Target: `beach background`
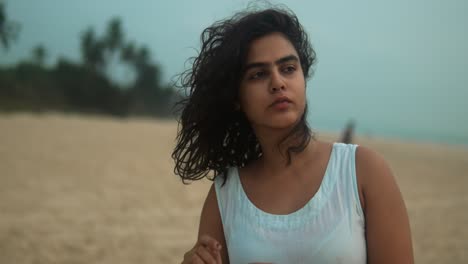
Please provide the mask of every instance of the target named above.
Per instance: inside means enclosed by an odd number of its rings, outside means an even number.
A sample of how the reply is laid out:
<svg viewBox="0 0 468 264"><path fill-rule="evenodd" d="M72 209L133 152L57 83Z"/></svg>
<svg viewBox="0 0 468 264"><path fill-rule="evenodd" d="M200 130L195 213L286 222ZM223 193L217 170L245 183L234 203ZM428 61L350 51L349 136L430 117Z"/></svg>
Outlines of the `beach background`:
<svg viewBox="0 0 468 264"><path fill-rule="evenodd" d="M178 74L191 66L187 58L197 55L201 31L213 23L247 7L270 6L265 1L225 0L121 1L109 0L55 1L0 0L0 264L53 263L180 263L183 255L195 243L201 207L210 184L207 180L184 186L173 172L171 155L178 126L171 108L183 91L175 89ZM308 121L319 139L333 142L340 138L343 129L350 120L355 122L355 143L372 148L383 155L393 169L407 206L411 224L416 263L468 263L468 104L468 37L466 33L468 1L408 0L379 1L369 0L347 1L283 0L270 3L283 4L295 12L309 36L317 55L312 77L307 81Z"/></svg>
<svg viewBox="0 0 468 264"><path fill-rule="evenodd" d="M173 163L170 157L178 124L171 120L121 119L93 116L53 114L0 114L0 263L142 263L181 263L183 254L195 243L201 207L211 182L205 181L184 185L173 173ZM411 224L416 263L468 263L468 193L465 188L468 184L468 150L464 147L436 144L425 144L402 141L358 137L355 143L375 149L385 157L393 169L407 206ZM323 134L318 131L318 138L333 142L338 135Z"/></svg>

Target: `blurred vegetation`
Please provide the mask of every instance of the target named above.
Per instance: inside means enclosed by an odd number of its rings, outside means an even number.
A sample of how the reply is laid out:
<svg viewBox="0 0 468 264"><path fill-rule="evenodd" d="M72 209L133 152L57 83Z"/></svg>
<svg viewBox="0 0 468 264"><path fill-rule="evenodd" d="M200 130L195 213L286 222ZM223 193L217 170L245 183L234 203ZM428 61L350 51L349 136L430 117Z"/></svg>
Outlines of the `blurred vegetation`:
<svg viewBox="0 0 468 264"><path fill-rule="evenodd" d="M88 28L81 35L81 63L72 62L64 58L59 58L54 66L46 66L48 52L45 46L39 44L32 49L30 59L20 62L16 65L5 67L0 66L0 111L52 111L79 112L106 114L121 116L139 115L164 117L172 115L174 102L178 100L175 90L168 85L161 84L160 71L160 66L152 62L150 50L145 46L126 40L122 28L122 24L120 18L113 18L108 22L106 30L102 35L97 35L93 28ZM5 10L5 6L0 1L0 44L6 52L13 42L17 39L20 27L18 23L8 20ZM112 81L109 67L117 62L127 66L134 74L133 82L123 85Z"/></svg>

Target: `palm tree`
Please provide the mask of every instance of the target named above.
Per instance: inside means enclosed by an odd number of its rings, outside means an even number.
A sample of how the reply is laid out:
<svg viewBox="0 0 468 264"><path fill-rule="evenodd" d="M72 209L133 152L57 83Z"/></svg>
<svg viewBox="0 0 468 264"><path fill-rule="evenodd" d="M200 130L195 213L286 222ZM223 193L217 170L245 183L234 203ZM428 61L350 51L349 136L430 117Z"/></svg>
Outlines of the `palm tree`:
<svg viewBox="0 0 468 264"><path fill-rule="evenodd" d="M105 43L96 39L96 37L93 28L89 28L81 35L81 50L83 59L86 65L97 71L102 71L105 65L104 55L105 49Z"/></svg>
<svg viewBox="0 0 468 264"><path fill-rule="evenodd" d="M16 40L20 29L20 25L16 22L12 21L8 21L7 18L4 3L0 2L0 41L5 50L9 48L12 41Z"/></svg>
<svg viewBox="0 0 468 264"><path fill-rule="evenodd" d="M124 37L121 24L122 24L120 18L113 18L109 23L107 29L106 38L105 36L106 47L112 52L113 52L122 45Z"/></svg>
<svg viewBox="0 0 468 264"><path fill-rule="evenodd" d="M124 62L129 64L133 64L134 60L135 62L136 54L135 43L131 42L122 47L120 55L120 59Z"/></svg>
<svg viewBox="0 0 468 264"><path fill-rule="evenodd" d="M47 51L43 45L42 44L38 44L40 45L35 46L32 51L33 61L37 64L41 66L43 66L45 62L45 60L47 56Z"/></svg>

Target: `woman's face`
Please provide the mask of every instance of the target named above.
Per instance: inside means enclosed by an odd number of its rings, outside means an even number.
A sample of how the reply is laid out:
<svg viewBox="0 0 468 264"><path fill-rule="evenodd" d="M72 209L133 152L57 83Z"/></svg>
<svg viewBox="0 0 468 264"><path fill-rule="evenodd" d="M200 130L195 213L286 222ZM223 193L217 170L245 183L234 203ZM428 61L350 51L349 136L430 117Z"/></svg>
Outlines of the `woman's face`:
<svg viewBox="0 0 468 264"><path fill-rule="evenodd" d="M304 112L306 100L305 97L305 81L298 54L290 41L280 33L272 33L257 39L252 42L249 49L239 90L240 109L244 112L255 131L258 128L275 128L280 129L292 127L299 121Z"/></svg>

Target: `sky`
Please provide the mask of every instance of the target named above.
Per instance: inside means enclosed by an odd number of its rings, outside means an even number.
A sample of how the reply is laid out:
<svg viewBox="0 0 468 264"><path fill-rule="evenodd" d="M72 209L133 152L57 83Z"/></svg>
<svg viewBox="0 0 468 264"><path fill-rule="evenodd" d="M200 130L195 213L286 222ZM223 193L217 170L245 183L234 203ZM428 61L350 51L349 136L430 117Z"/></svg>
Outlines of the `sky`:
<svg viewBox="0 0 468 264"><path fill-rule="evenodd" d="M348 120L355 119L358 133L419 140L468 144L468 29L468 0L360 0L296 1L270 1L283 4L296 14L309 35L318 59L313 77L308 81L307 90L310 113L309 120L312 127L322 130L337 131L343 128ZM169 1L147 0L126 1L122 0L79 1L63 0L5 0L8 19L21 23L21 31L18 39L8 51L0 51L0 65L12 64L30 57L31 49L38 44L43 44L49 52L48 64L53 64L59 55L80 62L79 40L81 32L91 25L99 34L103 32L107 23L112 17L119 16L122 20L126 38L148 46L152 52L152 58L163 68L163 80L167 82L187 67L186 60L195 55L199 47L199 37L202 30L217 20L223 19L244 8L253 1L227 0ZM118 78L128 79L129 75L123 71Z"/></svg>

